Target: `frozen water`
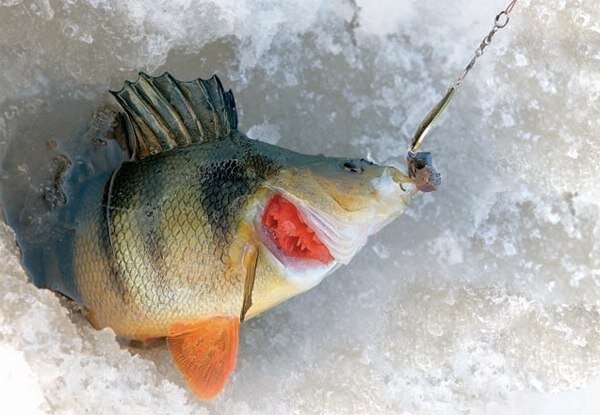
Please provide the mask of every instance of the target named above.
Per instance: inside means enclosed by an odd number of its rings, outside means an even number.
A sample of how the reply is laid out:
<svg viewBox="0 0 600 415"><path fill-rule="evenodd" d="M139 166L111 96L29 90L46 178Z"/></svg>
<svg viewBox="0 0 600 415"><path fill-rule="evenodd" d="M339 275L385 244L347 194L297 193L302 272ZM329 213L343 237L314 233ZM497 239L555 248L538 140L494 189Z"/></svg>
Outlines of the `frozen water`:
<svg viewBox="0 0 600 415"><path fill-rule="evenodd" d="M27 283L9 227L0 226L0 365L0 399L12 412L72 414L323 413L598 413L600 385L600 175L600 3L593 0L519 0L509 27L501 31L424 145L433 152L445 182L438 192L420 196L403 217L379 233L355 260L316 288L243 325L237 369L223 394L210 403L197 402L186 390L163 347L141 350L119 346L110 330L94 331L73 305ZM398 162L416 125L466 63L505 1L363 0L234 1L0 0L0 152L3 195L12 209L32 209L52 171L47 140L55 140L59 151L80 151L93 111L112 104L107 93L141 70L158 75L167 69L180 78L208 77L215 71L236 94L242 131L302 152L357 156L369 155L380 162Z"/></svg>

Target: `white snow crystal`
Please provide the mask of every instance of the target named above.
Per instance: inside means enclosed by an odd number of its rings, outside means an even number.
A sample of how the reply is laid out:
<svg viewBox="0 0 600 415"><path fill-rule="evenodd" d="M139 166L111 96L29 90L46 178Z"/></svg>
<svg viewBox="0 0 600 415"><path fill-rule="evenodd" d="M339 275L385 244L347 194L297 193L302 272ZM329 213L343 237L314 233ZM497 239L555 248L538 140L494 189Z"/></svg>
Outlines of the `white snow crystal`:
<svg viewBox="0 0 600 415"><path fill-rule="evenodd" d="M0 226L0 412L59 414L361 414L558 413L598 414L600 362L600 152L600 84L598 35L600 1L525 0L517 2L509 24L496 37L422 147L432 151L444 181L437 193L418 196L406 214L376 235L354 261L305 295L289 301L242 326L237 368L222 394L209 403L199 402L188 392L163 345L141 350L119 344L111 330L94 331L73 304L27 282L10 228ZM242 132L297 151L343 156L370 156L391 163L402 163L409 138L424 115L464 67L506 0L420 0L384 1L348 0L131 0L0 0L0 187L25 209L34 205L44 181L51 175L48 139L56 141L59 151L79 151L92 112L112 104L108 92L142 71L157 75L167 70L180 79L206 78L216 72L235 94Z"/></svg>

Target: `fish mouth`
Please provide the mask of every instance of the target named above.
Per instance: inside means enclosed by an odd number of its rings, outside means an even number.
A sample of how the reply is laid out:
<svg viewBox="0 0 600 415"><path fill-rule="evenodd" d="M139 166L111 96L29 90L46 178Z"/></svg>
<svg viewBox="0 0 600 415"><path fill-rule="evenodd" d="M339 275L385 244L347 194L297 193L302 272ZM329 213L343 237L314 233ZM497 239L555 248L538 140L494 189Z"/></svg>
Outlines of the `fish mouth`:
<svg viewBox="0 0 600 415"><path fill-rule="evenodd" d="M261 231L266 246L283 265L298 270L306 270L312 268L318 268L324 270L332 270L342 264L347 264L358 250L364 246L370 232L370 226L362 224L353 224L317 209L310 204L278 189L270 197L261 215Z"/></svg>

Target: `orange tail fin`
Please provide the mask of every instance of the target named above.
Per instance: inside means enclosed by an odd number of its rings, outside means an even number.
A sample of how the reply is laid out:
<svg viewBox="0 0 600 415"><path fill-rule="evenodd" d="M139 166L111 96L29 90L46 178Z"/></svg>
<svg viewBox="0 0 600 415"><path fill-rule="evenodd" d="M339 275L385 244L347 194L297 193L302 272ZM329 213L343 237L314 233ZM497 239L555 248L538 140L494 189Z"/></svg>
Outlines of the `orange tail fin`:
<svg viewBox="0 0 600 415"><path fill-rule="evenodd" d="M174 361L182 374L188 385L199 398L207 400L216 396L222 389L235 365L238 346L239 318L227 317L216 317L193 324L178 324L173 326L167 339L168 346Z"/></svg>

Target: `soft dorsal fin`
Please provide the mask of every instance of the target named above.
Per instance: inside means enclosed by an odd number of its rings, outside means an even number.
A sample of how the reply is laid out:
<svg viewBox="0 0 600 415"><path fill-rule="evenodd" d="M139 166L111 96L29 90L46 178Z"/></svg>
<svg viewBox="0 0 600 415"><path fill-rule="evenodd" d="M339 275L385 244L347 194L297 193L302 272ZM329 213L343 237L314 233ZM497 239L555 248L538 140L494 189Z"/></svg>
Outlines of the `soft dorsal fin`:
<svg viewBox="0 0 600 415"><path fill-rule="evenodd" d="M237 117L234 97L231 90L225 92L219 78L215 75L208 80L198 79L186 82L178 81L167 72L155 78L140 72L137 82L132 83L127 81L120 91L111 91L126 113L128 136L133 159L137 159L178 147L200 142L205 142L224 138L237 128Z"/></svg>
<svg viewBox="0 0 600 415"><path fill-rule="evenodd" d="M190 389L201 399L210 399L214 397L221 391L234 368L238 346L239 319L234 317L214 317L191 324L177 324L171 327L167 340L167 344L173 359Z"/></svg>

